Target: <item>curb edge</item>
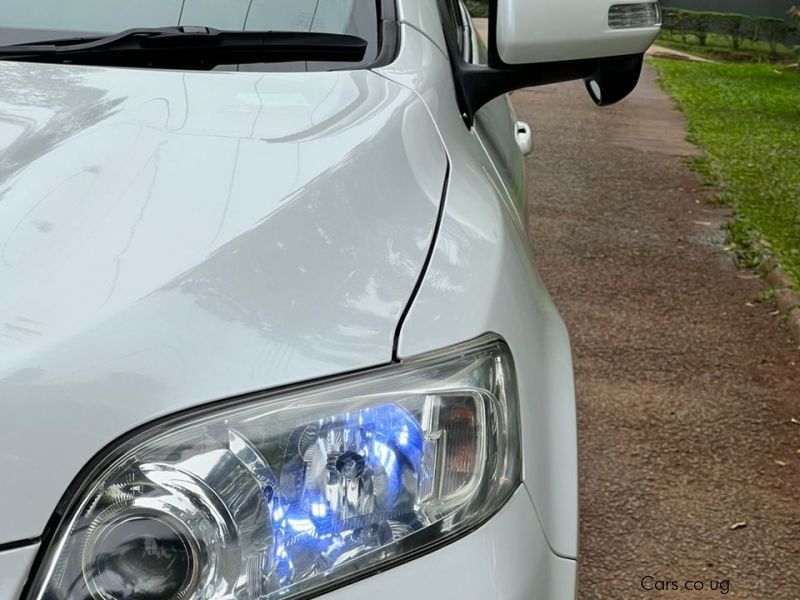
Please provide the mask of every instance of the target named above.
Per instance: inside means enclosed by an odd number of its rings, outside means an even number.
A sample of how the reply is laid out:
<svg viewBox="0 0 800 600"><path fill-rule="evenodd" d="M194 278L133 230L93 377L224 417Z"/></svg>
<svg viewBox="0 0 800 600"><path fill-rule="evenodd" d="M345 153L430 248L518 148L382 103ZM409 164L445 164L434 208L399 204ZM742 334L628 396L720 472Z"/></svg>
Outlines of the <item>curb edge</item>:
<svg viewBox="0 0 800 600"><path fill-rule="evenodd" d="M775 259L769 259L762 264L760 271L769 285L776 293L775 299L780 312L786 319L789 330L796 344L800 347L800 294L794 289L793 282L786 272L782 270Z"/></svg>

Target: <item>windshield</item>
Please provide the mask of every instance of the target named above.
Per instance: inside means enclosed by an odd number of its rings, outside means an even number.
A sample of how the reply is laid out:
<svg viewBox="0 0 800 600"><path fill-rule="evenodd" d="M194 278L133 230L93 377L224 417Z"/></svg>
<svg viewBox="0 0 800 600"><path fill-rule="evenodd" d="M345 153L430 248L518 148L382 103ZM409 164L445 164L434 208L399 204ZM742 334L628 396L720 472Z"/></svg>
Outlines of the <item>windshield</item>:
<svg viewBox="0 0 800 600"><path fill-rule="evenodd" d="M363 63L372 63L378 55L378 10L376 0L0 0L0 46L82 36L108 35L135 28L149 28L173 26L199 26L232 31L280 31L346 34L364 38L369 44ZM299 70L323 70L327 68L343 68L341 63L329 64L323 63L273 64L266 65L242 65L242 69Z"/></svg>

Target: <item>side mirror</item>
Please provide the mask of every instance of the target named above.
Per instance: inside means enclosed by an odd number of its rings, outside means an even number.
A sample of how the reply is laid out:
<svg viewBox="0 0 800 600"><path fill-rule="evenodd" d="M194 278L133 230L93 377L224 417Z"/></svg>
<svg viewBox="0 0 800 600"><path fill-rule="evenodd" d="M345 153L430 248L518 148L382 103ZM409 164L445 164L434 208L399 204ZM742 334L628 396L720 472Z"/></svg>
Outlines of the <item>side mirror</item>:
<svg viewBox="0 0 800 600"><path fill-rule="evenodd" d="M644 53L660 33L661 13L658 1L618 0L490 0L488 65L467 64L459 51L457 36L450 34L446 36L456 78L460 86L459 101L465 121L471 126L475 114L485 103L500 95L516 89L583 78L590 96L601 107L625 98L636 86L641 71ZM444 19L447 15L447 0L438 0Z"/></svg>
<svg viewBox="0 0 800 600"><path fill-rule="evenodd" d="M646 2L627 0L496 0L496 14L493 24L498 59L507 65L518 65L637 54L643 54L660 32L661 14L657 0Z"/></svg>

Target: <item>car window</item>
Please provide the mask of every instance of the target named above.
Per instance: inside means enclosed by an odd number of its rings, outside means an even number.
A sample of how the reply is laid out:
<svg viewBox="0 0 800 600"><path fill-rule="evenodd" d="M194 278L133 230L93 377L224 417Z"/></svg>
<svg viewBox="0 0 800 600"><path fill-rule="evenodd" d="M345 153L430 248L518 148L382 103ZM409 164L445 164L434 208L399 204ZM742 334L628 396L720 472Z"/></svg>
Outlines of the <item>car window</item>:
<svg viewBox="0 0 800 600"><path fill-rule="evenodd" d="M175 26L201 26L224 30L243 31L281 31L347 34L358 36L368 41L369 45L364 63L370 63L378 54L379 37L378 26L379 17L377 3L369 0L0 0L0 45L27 43L66 37L117 33L128 29Z"/></svg>
<svg viewBox="0 0 800 600"><path fill-rule="evenodd" d="M473 25L470 14L463 3L459 2L461 25L463 31L462 38L463 40L461 49L463 58L466 62L474 64L480 64L480 47L478 37Z"/></svg>
<svg viewBox="0 0 800 600"><path fill-rule="evenodd" d="M444 26L450 28L457 36L459 50L463 53L465 44L465 34L463 17L459 0L445 0L445 4L447 8L446 23L445 21Z"/></svg>
<svg viewBox="0 0 800 600"><path fill-rule="evenodd" d="M459 51L463 60L468 63L477 64L486 64L487 58L486 50L473 25L469 12L461 0L445 0L447 11L445 26L449 28L456 34Z"/></svg>
<svg viewBox="0 0 800 600"><path fill-rule="evenodd" d="M1 25L5 29L13 29L35 41L37 30L66 33L112 33L132 28L183 25L194 25L233 30L260 30L315 31L331 33L344 33L348 31L356 4L366 5L371 3L355 0L244 0L0 0Z"/></svg>

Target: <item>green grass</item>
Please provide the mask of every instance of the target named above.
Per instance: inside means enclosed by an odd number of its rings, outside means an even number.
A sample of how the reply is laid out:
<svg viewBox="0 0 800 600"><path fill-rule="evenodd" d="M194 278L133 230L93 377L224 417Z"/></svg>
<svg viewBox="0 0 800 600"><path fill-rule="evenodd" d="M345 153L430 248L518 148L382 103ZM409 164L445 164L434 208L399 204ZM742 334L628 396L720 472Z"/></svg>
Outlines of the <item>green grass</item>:
<svg viewBox="0 0 800 600"><path fill-rule="evenodd" d="M744 40L738 50L733 50L728 36L713 34L708 35L706 46L700 46L695 35L687 34L684 38L678 34L671 35L664 30L656 43L661 46L683 51L713 60L731 62L766 62L789 63L796 62L797 58L791 49L779 44L776 54L772 54L768 43L761 41Z"/></svg>
<svg viewBox="0 0 800 600"><path fill-rule="evenodd" d="M775 256L788 273L800 284L800 75L796 70L769 64L708 64L655 58L653 62L659 72L662 85L677 101L689 120L691 140L707 150L707 160L697 166L705 178L714 182L721 190L721 200L735 208L736 218L730 229L731 245L743 263L754 267L766 254Z"/></svg>

